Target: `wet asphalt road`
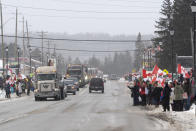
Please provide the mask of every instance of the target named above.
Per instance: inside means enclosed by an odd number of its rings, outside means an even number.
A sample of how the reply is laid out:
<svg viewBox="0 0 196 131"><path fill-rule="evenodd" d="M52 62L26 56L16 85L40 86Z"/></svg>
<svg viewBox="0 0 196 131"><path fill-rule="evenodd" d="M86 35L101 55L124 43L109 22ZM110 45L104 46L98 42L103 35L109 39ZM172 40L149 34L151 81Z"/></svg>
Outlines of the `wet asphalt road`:
<svg viewBox="0 0 196 131"><path fill-rule="evenodd" d="M109 81L105 85L105 93L88 93L88 88L84 88L77 92L76 96L70 95L64 100L60 101L45 101L35 102L33 96L29 97L25 97L7 101L0 101L0 131L167 131L160 122L146 115L144 111L138 107L133 107L130 100L129 89L125 88L125 82Z"/></svg>

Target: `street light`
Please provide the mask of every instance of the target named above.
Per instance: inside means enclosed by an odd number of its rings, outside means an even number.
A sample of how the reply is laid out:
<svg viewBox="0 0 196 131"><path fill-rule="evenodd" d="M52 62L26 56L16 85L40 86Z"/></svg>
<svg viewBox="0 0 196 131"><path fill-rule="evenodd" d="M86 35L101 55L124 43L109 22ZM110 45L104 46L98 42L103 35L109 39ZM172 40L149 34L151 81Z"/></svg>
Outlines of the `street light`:
<svg viewBox="0 0 196 131"><path fill-rule="evenodd" d="M191 6L192 14L193 12L194 24L193 23L194 27L193 30L194 34L193 43L194 47L192 48L194 48L193 53L193 73L192 77L193 75L194 85L194 89L196 86L196 78L195 80L196 76L195 78L196 72L196 58L195 54L196 50L196 32L195 31L196 27L195 23L196 21L196 17L195 19L196 15L196 0L193 0ZM195 117L196 115L196 107L195 109ZM195 104L196 106L196 103Z"/></svg>
<svg viewBox="0 0 196 131"><path fill-rule="evenodd" d="M20 68L19 57L20 53L19 55L20 51L20 48L18 46L17 50L18 58L18 70L17 75L19 75Z"/></svg>
<svg viewBox="0 0 196 131"><path fill-rule="evenodd" d="M8 47L5 48L6 52L6 75L8 75Z"/></svg>

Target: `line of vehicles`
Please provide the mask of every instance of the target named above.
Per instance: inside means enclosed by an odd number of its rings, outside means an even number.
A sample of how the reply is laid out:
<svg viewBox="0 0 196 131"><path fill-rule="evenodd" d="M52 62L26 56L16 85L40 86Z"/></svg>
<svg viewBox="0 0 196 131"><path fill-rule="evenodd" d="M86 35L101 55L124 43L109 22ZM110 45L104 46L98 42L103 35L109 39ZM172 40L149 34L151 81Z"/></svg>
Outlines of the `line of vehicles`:
<svg viewBox="0 0 196 131"><path fill-rule="evenodd" d="M95 77L95 75L90 74L89 75L87 66L81 65L69 65L67 68L66 75L63 77L59 74L55 64L56 63L53 59L52 63L50 60L50 64L47 65L49 66L38 67L36 70L35 79L36 77L35 84L36 87L34 93L35 101L40 101L45 100L48 98L53 98L56 100L61 100L68 96L66 95L69 93L76 95L76 92L80 90L80 88L84 88L88 83L89 85L89 94L93 91L100 91L104 94L104 82L106 82L106 80L99 76L100 77Z"/></svg>

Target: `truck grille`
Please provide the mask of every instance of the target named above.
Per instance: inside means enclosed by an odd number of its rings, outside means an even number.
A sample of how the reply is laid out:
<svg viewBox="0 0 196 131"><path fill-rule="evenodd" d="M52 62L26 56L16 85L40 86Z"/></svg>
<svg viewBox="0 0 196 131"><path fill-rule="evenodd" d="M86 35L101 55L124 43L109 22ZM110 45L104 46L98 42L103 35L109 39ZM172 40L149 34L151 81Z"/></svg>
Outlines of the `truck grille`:
<svg viewBox="0 0 196 131"><path fill-rule="evenodd" d="M45 84L40 84L40 88L41 92L47 92L52 91L52 84L51 84L43 83Z"/></svg>

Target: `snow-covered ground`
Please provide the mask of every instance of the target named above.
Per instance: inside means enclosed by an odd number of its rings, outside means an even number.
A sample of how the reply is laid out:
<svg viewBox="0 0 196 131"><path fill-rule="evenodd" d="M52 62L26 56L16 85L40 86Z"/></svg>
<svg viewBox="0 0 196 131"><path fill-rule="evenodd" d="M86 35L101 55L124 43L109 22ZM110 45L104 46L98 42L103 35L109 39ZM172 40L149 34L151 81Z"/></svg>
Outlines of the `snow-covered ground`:
<svg viewBox="0 0 196 131"><path fill-rule="evenodd" d="M19 98L21 98L19 99L24 98L28 96L24 94L22 94L22 97L18 97L16 94L16 93L11 94L11 99L5 98L6 93L5 92L4 90L0 90L0 101L10 100L14 100Z"/></svg>
<svg viewBox="0 0 196 131"><path fill-rule="evenodd" d="M0 100L5 98L5 91L4 90L0 90Z"/></svg>
<svg viewBox="0 0 196 131"><path fill-rule="evenodd" d="M162 112L163 110L161 105L159 108L149 107L146 108L148 109L147 114L161 120L166 121L170 123L170 127L173 129L177 130L178 131L195 131L196 129L196 122L195 109L195 105L194 103L189 111L177 112L172 111L168 112Z"/></svg>

